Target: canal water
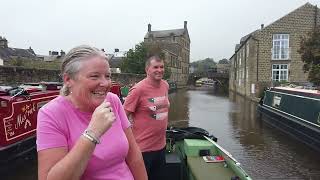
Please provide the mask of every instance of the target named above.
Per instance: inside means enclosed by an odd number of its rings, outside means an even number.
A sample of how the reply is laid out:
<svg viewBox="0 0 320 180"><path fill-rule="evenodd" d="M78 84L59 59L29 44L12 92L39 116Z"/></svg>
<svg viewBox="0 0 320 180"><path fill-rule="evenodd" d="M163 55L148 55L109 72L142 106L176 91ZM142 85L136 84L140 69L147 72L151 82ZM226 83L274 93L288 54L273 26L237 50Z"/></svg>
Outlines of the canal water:
<svg viewBox="0 0 320 180"><path fill-rule="evenodd" d="M301 143L265 123L256 112L256 103L249 101L242 97L231 93L228 95L215 93L211 90L179 90L178 92L170 94L170 100L171 106L169 116L170 120L169 125L178 127L195 126L200 127L205 129L218 138L218 143L232 154L242 165L242 166L251 177L258 180L279 179L293 179L320 180L320 154ZM26 158L22 158L8 166L7 174L0 178L4 180L32 180L37 179L37 162L34 155L31 155Z"/></svg>
<svg viewBox="0 0 320 180"><path fill-rule="evenodd" d="M279 179L283 180L290 179L320 180L320 158L319 153L272 127L265 123L257 113L256 109L257 103L248 100L241 96L231 93L228 95L215 93L211 90L191 90L187 91L181 91L171 95L171 110L169 116L171 120L169 125L176 126L197 126L205 129L218 138L218 143L227 150L240 162L247 173L254 179L260 180Z"/></svg>

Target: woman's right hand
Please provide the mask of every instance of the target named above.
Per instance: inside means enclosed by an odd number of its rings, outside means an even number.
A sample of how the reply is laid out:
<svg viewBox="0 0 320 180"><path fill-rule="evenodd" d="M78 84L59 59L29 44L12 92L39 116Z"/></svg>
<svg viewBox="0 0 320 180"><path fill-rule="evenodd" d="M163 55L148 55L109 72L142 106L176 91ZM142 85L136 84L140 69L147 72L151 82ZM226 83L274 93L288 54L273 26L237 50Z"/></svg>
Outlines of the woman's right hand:
<svg viewBox="0 0 320 180"><path fill-rule="evenodd" d="M100 138L112 125L116 118L111 107L111 104L108 102L104 101L97 107L93 113L92 117L87 129L92 131L94 133L95 137Z"/></svg>

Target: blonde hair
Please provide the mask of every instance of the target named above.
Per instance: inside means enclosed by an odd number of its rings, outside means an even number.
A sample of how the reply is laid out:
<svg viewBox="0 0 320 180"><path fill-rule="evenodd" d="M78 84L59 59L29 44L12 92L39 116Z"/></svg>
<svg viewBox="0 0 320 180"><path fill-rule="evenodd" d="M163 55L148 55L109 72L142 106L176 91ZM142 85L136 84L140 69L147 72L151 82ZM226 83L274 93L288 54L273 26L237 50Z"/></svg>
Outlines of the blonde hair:
<svg viewBox="0 0 320 180"><path fill-rule="evenodd" d="M63 77L64 73L65 74L69 75L72 79L76 78L76 75L79 71L82 65L82 62L89 59L91 57L98 56L108 60L104 52L94 47L93 47L86 45L83 45L75 47L68 52L64 58L61 65L61 76ZM62 88L61 87L60 95L62 95L66 96L70 94L70 87L69 87L64 84Z"/></svg>

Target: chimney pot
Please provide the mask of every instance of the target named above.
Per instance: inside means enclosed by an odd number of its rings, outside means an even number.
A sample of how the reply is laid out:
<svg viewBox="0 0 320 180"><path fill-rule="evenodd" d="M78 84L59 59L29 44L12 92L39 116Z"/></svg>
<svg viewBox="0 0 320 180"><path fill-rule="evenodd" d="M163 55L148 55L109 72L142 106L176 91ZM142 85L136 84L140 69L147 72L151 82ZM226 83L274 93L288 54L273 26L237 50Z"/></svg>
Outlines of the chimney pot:
<svg viewBox="0 0 320 180"><path fill-rule="evenodd" d="M149 22L148 27L148 32L151 32L151 24Z"/></svg>
<svg viewBox="0 0 320 180"><path fill-rule="evenodd" d="M264 24L261 24L261 29L265 28L264 27Z"/></svg>
<svg viewBox="0 0 320 180"><path fill-rule="evenodd" d="M184 29L187 29L187 21L184 21Z"/></svg>
<svg viewBox="0 0 320 180"><path fill-rule="evenodd" d="M8 42L5 37L1 37L3 38L0 38L0 47L4 48L8 48Z"/></svg>

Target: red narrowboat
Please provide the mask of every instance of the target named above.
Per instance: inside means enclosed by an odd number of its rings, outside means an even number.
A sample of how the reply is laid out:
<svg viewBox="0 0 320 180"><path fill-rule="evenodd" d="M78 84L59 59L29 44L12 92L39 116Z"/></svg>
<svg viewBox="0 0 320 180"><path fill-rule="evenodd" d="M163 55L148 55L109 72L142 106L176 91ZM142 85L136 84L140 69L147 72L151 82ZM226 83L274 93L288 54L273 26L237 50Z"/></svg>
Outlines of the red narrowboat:
<svg viewBox="0 0 320 180"><path fill-rule="evenodd" d="M31 151L35 148L35 141L37 120L37 113L39 109L45 104L51 100L58 96L60 88L62 87L62 83L50 82L45 82L41 83L29 83L15 88L11 88L2 86L0 88L0 121L1 119L0 128L0 164L5 163L15 158L27 153Z"/></svg>

